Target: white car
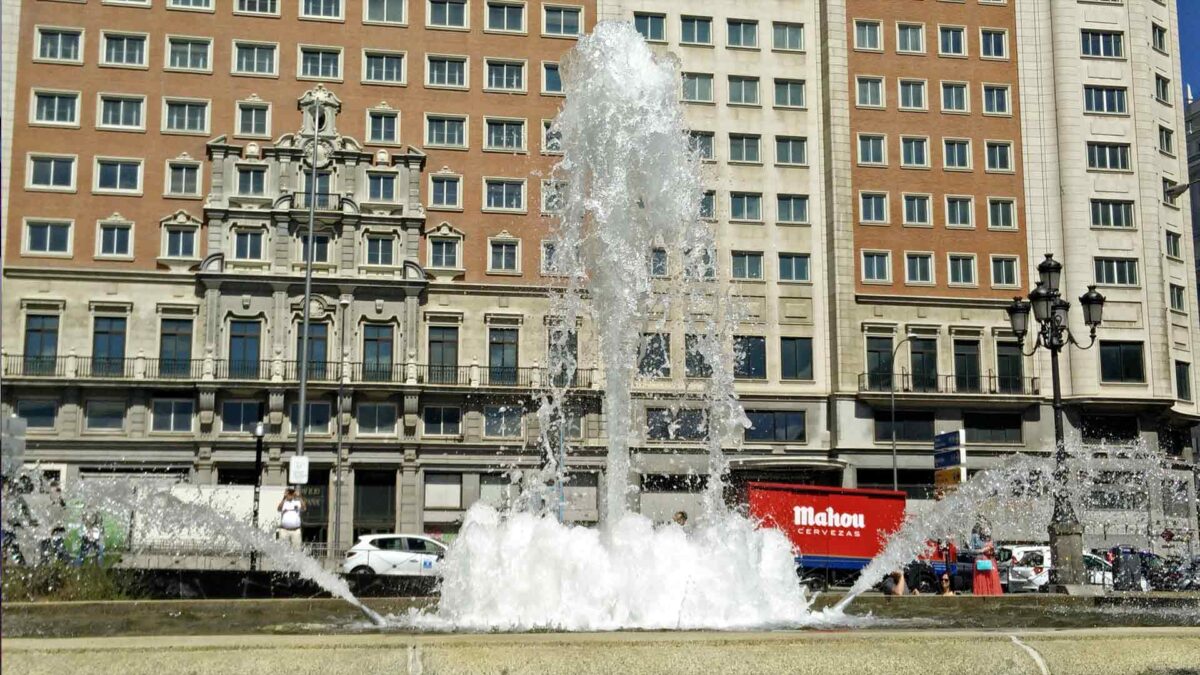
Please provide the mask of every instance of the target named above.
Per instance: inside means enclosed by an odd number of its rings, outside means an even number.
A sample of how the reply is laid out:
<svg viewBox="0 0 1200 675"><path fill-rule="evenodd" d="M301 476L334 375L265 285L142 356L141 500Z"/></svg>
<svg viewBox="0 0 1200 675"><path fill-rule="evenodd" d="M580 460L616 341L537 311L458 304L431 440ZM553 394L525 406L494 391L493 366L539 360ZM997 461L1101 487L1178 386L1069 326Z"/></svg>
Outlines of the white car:
<svg viewBox="0 0 1200 675"><path fill-rule="evenodd" d="M1051 551L1050 546L1040 545L999 547L998 554L1001 582L1007 593L1049 590ZM1084 563L1087 574L1087 583L1111 588L1113 583L1111 564L1104 559L1090 553L1084 553Z"/></svg>
<svg viewBox="0 0 1200 675"><path fill-rule="evenodd" d="M358 541L346 554L342 568L344 574L365 576L382 575L421 577L437 576L440 572L440 563L447 549L445 544L424 535L398 534L361 535Z"/></svg>

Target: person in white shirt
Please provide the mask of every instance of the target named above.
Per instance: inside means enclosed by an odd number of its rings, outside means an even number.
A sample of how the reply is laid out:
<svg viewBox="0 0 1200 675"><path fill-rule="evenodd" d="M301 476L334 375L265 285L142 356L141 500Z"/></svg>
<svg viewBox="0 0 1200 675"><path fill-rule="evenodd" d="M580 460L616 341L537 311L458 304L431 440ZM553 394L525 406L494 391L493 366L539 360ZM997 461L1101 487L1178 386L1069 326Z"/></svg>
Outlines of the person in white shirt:
<svg viewBox="0 0 1200 675"><path fill-rule="evenodd" d="M306 509L304 501L295 488L288 487L276 510L280 513L280 525L276 534L277 538L288 543L295 548L300 548L302 543L301 538L301 513Z"/></svg>

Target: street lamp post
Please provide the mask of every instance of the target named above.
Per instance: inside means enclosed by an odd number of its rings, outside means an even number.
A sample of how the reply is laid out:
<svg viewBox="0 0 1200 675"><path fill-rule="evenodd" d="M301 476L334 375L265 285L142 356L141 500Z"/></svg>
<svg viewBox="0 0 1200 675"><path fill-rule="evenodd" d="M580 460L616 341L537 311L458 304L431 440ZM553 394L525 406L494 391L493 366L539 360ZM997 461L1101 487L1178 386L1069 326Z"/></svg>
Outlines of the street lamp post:
<svg viewBox="0 0 1200 675"><path fill-rule="evenodd" d="M256 424L254 431L256 442L254 473L255 478L253 498L252 519L252 527L259 529L259 520L262 480L263 456L263 449L265 429L264 425L261 421ZM258 553L256 549L252 549L250 556L250 571L256 571L258 566Z"/></svg>
<svg viewBox="0 0 1200 675"><path fill-rule="evenodd" d="M1063 267L1049 252L1038 266L1039 279L1025 301L1018 296L1007 309L1012 330L1021 344L1029 330L1029 315L1031 311L1038 324L1031 356L1040 346L1049 350L1051 359L1052 399L1055 445L1053 478L1054 492L1054 506L1049 532L1055 586L1059 587L1079 585L1086 581L1083 557L1083 527L1071 502L1068 486L1068 454L1065 443L1059 357L1061 351L1070 344L1081 350L1091 348L1096 343L1096 331L1102 320L1102 312L1105 299L1092 284L1079 299L1085 325L1089 328L1089 342L1085 345L1078 342L1070 332L1068 321L1070 303L1061 296L1060 285Z"/></svg>
<svg viewBox="0 0 1200 675"><path fill-rule="evenodd" d="M914 336L909 334L897 343L893 348L890 363L889 383L890 399L890 425L891 447L893 482L893 491L898 491L898 471L897 438L895 422L896 412L895 398L896 394L896 378L895 359L900 347L912 340Z"/></svg>
<svg viewBox="0 0 1200 675"><path fill-rule="evenodd" d="M336 451L334 477L335 482L334 493L334 522L333 551L330 557L340 555L341 538L342 492L343 477L342 472L344 393L346 374L343 367L346 362L345 356L346 320L351 303L350 298L344 294L339 302L341 310L341 316L339 332L339 378L338 391Z"/></svg>

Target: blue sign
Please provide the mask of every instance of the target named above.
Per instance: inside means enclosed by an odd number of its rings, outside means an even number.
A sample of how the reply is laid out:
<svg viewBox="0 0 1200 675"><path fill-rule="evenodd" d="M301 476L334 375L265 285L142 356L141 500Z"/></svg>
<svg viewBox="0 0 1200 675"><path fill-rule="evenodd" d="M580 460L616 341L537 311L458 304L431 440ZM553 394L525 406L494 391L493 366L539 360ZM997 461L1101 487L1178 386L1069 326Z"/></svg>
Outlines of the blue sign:
<svg viewBox="0 0 1200 675"><path fill-rule="evenodd" d="M961 429L936 435L934 439L934 469L943 469L966 465L965 451L962 447L963 435Z"/></svg>
<svg viewBox="0 0 1200 675"><path fill-rule="evenodd" d="M962 444L962 433L960 429L954 431L946 432L936 435L934 439L934 450L938 451L947 449L960 447Z"/></svg>

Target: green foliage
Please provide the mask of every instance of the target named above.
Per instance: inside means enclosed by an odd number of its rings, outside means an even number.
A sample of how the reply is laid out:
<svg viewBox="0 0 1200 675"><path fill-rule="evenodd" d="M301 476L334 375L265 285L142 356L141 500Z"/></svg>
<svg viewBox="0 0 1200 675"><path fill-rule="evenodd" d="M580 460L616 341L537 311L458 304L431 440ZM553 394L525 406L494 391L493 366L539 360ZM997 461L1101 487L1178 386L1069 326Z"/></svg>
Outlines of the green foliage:
<svg viewBox="0 0 1200 675"><path fill-rule="evenodd" d="M107 565L88 564L77 566L66 563L52 563L34 566L5 564L0 582L4 602L39 601L95 601L133 599L137 594L130 574Z"/></svg>

